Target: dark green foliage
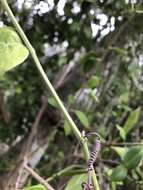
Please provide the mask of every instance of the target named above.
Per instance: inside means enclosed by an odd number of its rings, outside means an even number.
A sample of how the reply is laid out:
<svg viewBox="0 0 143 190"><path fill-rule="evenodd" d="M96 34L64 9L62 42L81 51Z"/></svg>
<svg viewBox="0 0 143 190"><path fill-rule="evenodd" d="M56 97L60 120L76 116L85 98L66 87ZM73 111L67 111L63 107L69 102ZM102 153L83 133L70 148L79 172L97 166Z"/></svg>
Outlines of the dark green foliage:
<svg viewBox="0 0 143 190"><path fill-rule="evenodd" d="M114 181L120 181L124 180L127 176L127 170L125 166L124 165L120 165L116 167L113 171L111 176L111 180Z"/></svg>

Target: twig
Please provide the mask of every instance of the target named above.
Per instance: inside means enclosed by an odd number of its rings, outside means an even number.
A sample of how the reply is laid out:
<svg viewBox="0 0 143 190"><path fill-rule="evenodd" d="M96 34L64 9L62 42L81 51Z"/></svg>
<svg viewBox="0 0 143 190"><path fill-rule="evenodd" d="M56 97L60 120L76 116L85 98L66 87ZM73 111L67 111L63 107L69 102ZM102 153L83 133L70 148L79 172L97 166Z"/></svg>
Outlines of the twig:
<svg viewBox="0 0 143 190"><path fill-rule="evenodd" d="M54 190L54 188L49 184L47 184L49 183L45 181L47 180L45 180L35 172L32 168L27 165L27 163L24 163L23 168L24 166L24 169L30 173L37 181L45 187L46 187L47 190Z"/></svg>
<svg viewBox="0 0 143 190"><path fill-rule="evenodd" d="M62 88L62 86L65 82L67 78L67 77L73 68L74 67L73 63L69 63L69 64L64 66L62 70L62 73L59 74L61 74L59 79L59 76L56 82L55 88L56 90L60 88L61 86Z"/></svg>
<svg viewBox="0 0 143 190"><path fill-rule="evenodd" d="M101 159L100 161L106 164L111 164L109 165L115 166L119 165L119 162L118 161L109 159L110 160L105 159Z"/></svg>
<svg viewBox="0 0 143 190"><path fill-rule="evenodd" d="M16 190L19 190L20 185L21 181L21 178L23 170L23 163L22 163L19 168L18 171L18 176L16 180L15 187Z"/></svg>
<svg viewBox="0 0 143 190"><path fill-rule="evenodd" d="M118 142L120 143L116 142L118 143L102 143L106 146L143 146L143 142Z"/></svg>

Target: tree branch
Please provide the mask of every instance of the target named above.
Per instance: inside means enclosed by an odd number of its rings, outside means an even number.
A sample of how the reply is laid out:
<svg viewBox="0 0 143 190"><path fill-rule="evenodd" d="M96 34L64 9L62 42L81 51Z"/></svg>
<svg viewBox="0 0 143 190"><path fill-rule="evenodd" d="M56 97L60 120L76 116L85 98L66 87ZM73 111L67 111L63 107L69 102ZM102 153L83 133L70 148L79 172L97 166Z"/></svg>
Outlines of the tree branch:
<svg viewBox="0 0 143 190"><path fill-rule="evenodd" d="M54 190L54 188L45 180L35 172L32 168L27 165L26 161L24 161L23 166L23 168L27 171L41 184L46 187L47 190Z"/></svg>

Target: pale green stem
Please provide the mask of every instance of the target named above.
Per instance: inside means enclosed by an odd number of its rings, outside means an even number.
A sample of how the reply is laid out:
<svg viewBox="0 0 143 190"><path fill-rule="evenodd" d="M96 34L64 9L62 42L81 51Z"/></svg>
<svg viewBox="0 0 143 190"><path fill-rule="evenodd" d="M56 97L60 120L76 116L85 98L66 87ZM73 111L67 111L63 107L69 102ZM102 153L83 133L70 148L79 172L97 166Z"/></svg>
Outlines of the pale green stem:
<svg viewBox="0 0 143 190"><path fill-rule="evenodd" d="M118 143L115 142L111 143L113 142L109 143L108 142L106 143L102 143L106 146L143 146L143 142L116 142Z"/></svg>
<svg viewBox="0 0 143 190"><path fill-rule="evenodd" d="M82 136L78 128L77 127L69 114L63 104L56 92L48 78L41 65L38 58L34 48L32 46L25 34L15 17L10 8L6 0L0 0L4 9L5 9L8 15L11 20L17 31L21 37L26 46L29 50L34 61L36 65L38 70L39 70L41 76L46 84L46 85L55 99L58 105L72 129L73 132L78 140L82 145L85 156L86 161L88 161L89 157L89 152L88 148L87 143ZM93 182L95 190L100 190L100 189L96 176L95 172L93 172Z"/></svg>

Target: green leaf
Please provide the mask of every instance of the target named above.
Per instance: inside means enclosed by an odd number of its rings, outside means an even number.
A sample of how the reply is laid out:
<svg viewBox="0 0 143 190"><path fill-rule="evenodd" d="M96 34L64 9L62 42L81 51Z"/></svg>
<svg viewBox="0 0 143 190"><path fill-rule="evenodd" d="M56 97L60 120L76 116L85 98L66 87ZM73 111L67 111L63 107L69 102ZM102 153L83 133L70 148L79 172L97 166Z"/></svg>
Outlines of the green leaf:
<svg viewBox="0 0 143 190"><path fill-rule="evenodd" d="M127 51L125 49L117 48L119 47L115 47L111 46L113 47L109 47L109 49L113 50L118 54L122 56L127 56Z"/></svg>
<svg viewBox="0 0 143 190"><path fill-rule="evenodd" d="M69 95L68 98L69 103L72 104L75 102L75 96L71 95Z"/></svg>
<svg viewBox="0 0 143 190"><path fill-rule="evenodd" d="M76 175L71 178L68 183L65 189L63 190L82 190L81 184L83 184L81 183L87 180L87 174L83 174L81 175Z"/></svg>
<svg viewBox="0 0 143 190"><path fill-rule="evenodd" d="M126 134L124 128L120 127L122 126L117 125L116 126L119 131L120 136L124 141L126 138Z"/></svg>
<svg viewBox="0 0 143 190"><path fill-rule="evenodd" d="M125 179L127 175L127 169L124 165L120 165L116 167L113 171L111 175L112 176L110 176L112 181L121 181Z"/></svg>
<svg viewBox="0 0 143 190"><path fill-rule="evenodd" d="M123 128L126 134L127 135L135 125L137 122L139 118L140 112L140 108L137 108L137 109L131 112L128 118L125 123Z"/></svg>
<svg viewBox="0 0 143 190"><path fill-rule="evenodd" d="M123 161L125 165L128 169L133 169L137 167L142 159L143 159L143 147L139 146L140 147L136 146L138 147L133 147L128 150L127 151L123 157Z"/></svg>
<svg viewBox="0 0 143 190"><path fill-rule="evenodd" d="M56 108L58 108L57 102L56 101L53 97L49 97L48 99L48 103L52 106Z"/></svg>
<svg viewBox="0 0 143 190"><path fill-rule="evenodd" d="M46 190L46 188L44 186L40 185L34 185L36 186L32 186L22 189L25 190Z"/></svg>
<svg viewBox="0 0 143 190"><path fill-rule="evenodd" d="M90 52L86 54L81 60L81 64L83 64L83 68L84 72L87 72L93 68L93 67L96 63L97 62L96 55L94 52Z"/></svg>
<svg viewBox="0 0 143 190"><path fill-rule="evenodd" d="M29 53L27 49L22 43L20 38L18 35L12 28L8 27L4 27L0 28L0 75L2 75L7 71L12 69L16 66L22 63L27 58Z"/></svg>
<svg viewBox="0 0 143 190"><path fill-rule="evenodd" d="M85 35L87 38L91 38L92 33L91 28L90 26L87 26L83 28L83 31Z"/></svg>
<svg viewBox="0 0 143 190"><path fill-rule="evenodd" d="M112 146L111 148L119 155L121 159L122 159L125 154L127 150L128 149L124 147Z"/></svg>
<svg viewBox="0 0 143 190"><path fill-rule="evenodd" d="M90 88L89 95L95 102L98 102L100 100L98 98L95 94L94 90L91 90Z"/></svg>
<svg viewBox="0 0 143 190"><path fill-rule="evenodd" d="M124 92L126 93L121 94L118 101L119 101L120 105L122 103L128 103L129 99L129 92Z"/></svg>
<svg viewBox="0 0 143 190"><path fill-rule="evenodd" d="M137 62L134 62L128 66L128 69L129 73L132 77L136 77L140 75L141 70L139 65L137 64L135 63Z"/></svg>
<svg viewBox="0 0 143 190"><path fill-rule="evenodd" d="M89 129L89 122L87 116L82 112L78 110L76 110L75 113L78 118L85 128Z"/></svg>
<svg viewBox="0 0 143 190"><path fill-rule="evenodd" d="M88 81L87 83L89 88L94 88L98 86L100 81L99 77L95 76L92 76Z"/></svg>
<svg viewBox="0 0 143 190"><path fill-rule="evenodd" d="M71 127L67 121L65 119L64 124L64 131L66 136L70 134L71 134Z"/></svg>

